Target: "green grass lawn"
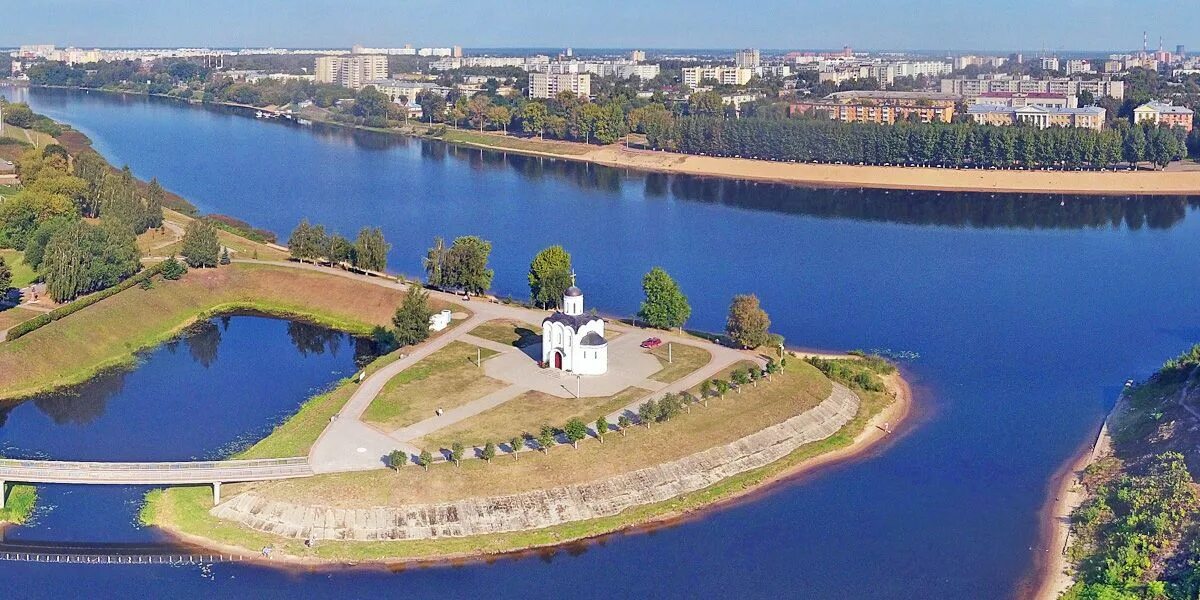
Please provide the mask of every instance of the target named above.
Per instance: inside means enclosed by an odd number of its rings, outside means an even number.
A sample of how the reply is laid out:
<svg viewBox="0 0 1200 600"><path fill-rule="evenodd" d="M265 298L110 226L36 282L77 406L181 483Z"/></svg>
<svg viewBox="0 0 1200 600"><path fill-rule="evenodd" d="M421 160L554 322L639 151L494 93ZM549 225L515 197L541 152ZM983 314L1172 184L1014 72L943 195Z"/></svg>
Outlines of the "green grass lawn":
<svg viewBox="0 0 1200 600"><path fill-rule="evenodd" d="M35 487L30 485L9 484L4 488L0 488L0 493L7 493L4 509L0 509L0 523L6 523L19 525L25 523L31 515L36 503L37 493Z"/></svg>
<svg viewBox="0 0 1200 600"><path fill-rule="evenodd" d="M520 348L526 347L541 341L541 334L531 324L510 320L493 320L481 324L469 333L477 337Z"/></svg>
<svg viewBox="0 0 1200 600"><path fill-rule="evenodd" d="M13 195L17 193L20 189L16 186L10 185L0 185L0 197Z"/></svg>
<svg viewBox="0 0 1200 600"><path fill-rule="evenodd" d="M536 434L545 423L560 428L571 418L578 417L590 425L599 417L613 412L647 394L648 390L632 387L613 396L605 397L562 398L536 391L528 391L509 401L422 438L415 444L432 448L448 448L456 441L469 445L481 445L489 441L499 444L523 433Z"/></svg>
<svg viewBox="0 0 1200 600"><path fill-rule="evenodd" d="M35 280L37 276L33 269L26 265L23 259L23 255L20 251L9 249L0 249L0 259L4 260L12 272L12 281L11 286L19 288L27 286Z"/></svg>
<svg viewBox="0 0 1200 600"><path fill-rule="evenodd" d="M400 428L434 416L437 408L450 409L480 398L506 386L503 382L487 377L475 363L477 356L487 359L499 353L456 340L411 366L391 379L363 414L363 420L388 431Z"/></svg>
<svg viewBox="0 0 1200 600"><path fill-rule="evenodd" d="M701 347L676 343L670 345L664 344L650 351L660 362L664 368L648 378L665 383L674 382L708 364L712 357L709 351Z"/></svg>

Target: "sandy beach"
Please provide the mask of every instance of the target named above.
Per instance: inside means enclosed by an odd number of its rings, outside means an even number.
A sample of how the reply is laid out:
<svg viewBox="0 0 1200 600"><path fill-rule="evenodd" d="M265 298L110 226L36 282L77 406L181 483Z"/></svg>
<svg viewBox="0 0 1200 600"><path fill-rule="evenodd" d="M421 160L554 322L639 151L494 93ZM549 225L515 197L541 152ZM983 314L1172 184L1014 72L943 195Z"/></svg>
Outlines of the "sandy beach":
<svg viewBox="0 0 1200 600"><path fill-rule="evenodd" d="M925 167L896 167L789 163L733 158L697 156L614 146L601 147L586 153L557 153L552 150L556 144L579 146L570 142L542 142L550 150L545 152L475 143L464 144L502 151L588 162L613 167L647 171L825 187L1016 193L1106 195L1185 195L1200 193L1200 169L1185 170L1176 165L1167 171L1123 171L1093 172L960 169Z"/></svg>
<svg viewBox="0 0 1200 600"><path fill-rule="evenodd" d="M1097 459L1109 453L1111 448L1109 425L1122 406L1123 399L1113 408L1093 443L1083 449L1051 480L1050 493L1040 515L1042 522L1042 540L1038 547L1037 564L1033 579L1021 587L1028 592L1028 596L1037 600L1055 600L1074 583L1074 578L1068 571L1069 565L1065 551L1069 543L1071 513L1082 504L1087 497L1086 491L1080 483L1084 470Z"/></svg>

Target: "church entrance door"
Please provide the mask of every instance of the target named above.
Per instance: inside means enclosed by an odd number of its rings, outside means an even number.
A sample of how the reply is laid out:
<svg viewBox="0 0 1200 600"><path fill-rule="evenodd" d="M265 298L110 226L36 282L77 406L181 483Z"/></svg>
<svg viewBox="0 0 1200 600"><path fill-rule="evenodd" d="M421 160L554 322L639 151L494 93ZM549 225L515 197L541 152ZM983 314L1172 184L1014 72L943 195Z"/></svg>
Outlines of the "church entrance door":
<svg viewBox="0 0 1200 600"><path fill-rule="evenodd" d="M563 353L557 350L554 354L554 368L562 370L563 366L562 364L563 362Z"/></svg>

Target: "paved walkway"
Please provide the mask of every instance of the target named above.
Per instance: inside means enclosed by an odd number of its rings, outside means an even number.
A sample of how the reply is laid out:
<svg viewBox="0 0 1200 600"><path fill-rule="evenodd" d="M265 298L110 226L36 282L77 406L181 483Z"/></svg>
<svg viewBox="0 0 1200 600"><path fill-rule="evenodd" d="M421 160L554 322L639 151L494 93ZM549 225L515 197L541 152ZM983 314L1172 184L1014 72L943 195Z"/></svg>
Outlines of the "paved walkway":
<svg viewBox="0 0 1200 600"><path fill-rule="evenodd" d="M421 360L457 340L502 352L505 356L492 358L484 366L528 351L468 335L476 327L489 320L507 320L539 325L548 312L479 299L465 302L457 295L430 290L431 297L463 306L473 314L468 319L454 324L452 328L412 349L411 353L367 377L315 443L308 458L316 473L325 473L386 468L385 456L396 449L414 456L420 452L410 441L464 420L519 396L522 391L536 387L510 381L512 385L482 398L389 434L362 423L361 416L390 379ZM637 407L651 397L690 389L721 370L741 361L754 359L757 355L669 332L654 331L654 335L666 342L699 345L710 352L711 358L705 366L669 385L645 379L650 373L637 377L621 388L643 385L653 390L607 417L613 424L621 414L628 415L636 422ZM408 289L407 285L392 280L309 264L284 261L244 261L319 272L398 289ZM625 345L637 342L638 329L619 325L613 328L631 337Z"/></svg>

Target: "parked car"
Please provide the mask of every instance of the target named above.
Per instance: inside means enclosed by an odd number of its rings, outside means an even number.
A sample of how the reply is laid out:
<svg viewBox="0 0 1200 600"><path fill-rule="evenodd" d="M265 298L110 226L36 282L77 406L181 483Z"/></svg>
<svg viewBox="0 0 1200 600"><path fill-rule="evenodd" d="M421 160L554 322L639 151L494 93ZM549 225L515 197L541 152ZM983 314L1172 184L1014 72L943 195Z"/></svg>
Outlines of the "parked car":
<svg viewBox="0 0 1200 600"><path fill-rule="evenodd" d="M641 345L642 348L651 349L658 347L662 344L662 340L655 337L651 337L642 342Z"/></svg>

